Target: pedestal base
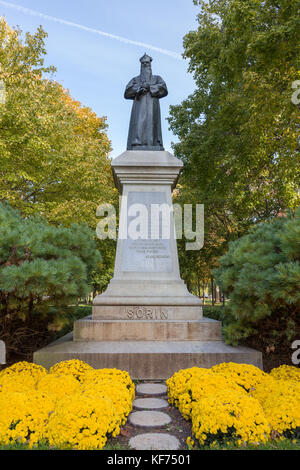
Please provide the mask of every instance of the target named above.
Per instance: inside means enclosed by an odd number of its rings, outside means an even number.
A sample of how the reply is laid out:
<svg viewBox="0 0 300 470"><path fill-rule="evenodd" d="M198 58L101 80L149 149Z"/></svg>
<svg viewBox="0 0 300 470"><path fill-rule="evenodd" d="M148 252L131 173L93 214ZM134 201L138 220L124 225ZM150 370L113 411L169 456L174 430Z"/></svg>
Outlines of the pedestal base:
<svg viewBox="0 0 300 470"><path fill-rule="evenodd" d="M191 321L185 320L95 320L90 317L74 322L74 341L105 341L109 339L111 341L212 341L221 340L221 322L205 318Z"/></svg>
<svg viewBox="0 0 300 470"><path fill-rule="evenodd" d="M235 348L224 344L221 340L215 341L141 341L74 341L72 332L59 340L38 351L34 355L34 362L48 368L58 362L73 359L83 360L95 368L115 368L128 371L132 379L147 380L165 380L181 369L193 367L200 367L209 368L219 363L228 362L247 363L262 368L262 356L260 352L244 347Z"/></svg>

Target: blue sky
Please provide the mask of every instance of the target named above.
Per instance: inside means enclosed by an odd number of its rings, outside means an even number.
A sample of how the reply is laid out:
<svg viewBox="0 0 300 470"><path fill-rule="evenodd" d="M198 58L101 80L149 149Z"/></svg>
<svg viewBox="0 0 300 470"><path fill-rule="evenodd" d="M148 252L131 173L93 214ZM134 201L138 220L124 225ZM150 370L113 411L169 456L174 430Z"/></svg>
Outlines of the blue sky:
<svg viewBox="0 0 300 470"><path fill-rule="evenodd" d="M128 129L132 102L123 98L125 86L132 77L139 74L140 67L139 58L146 52L153 57L152 67L153 73L161 75L167 83L169 95L160 101L161 106L164 147L171 152L171 142L177 139L168 129L167 117L170 105L178 104L194 90L192 75L187 73L187 62L178 57L183 51L182 38L187 32L197 27L196 16L200 7L195 7L192 0L45 0L17 0L13 2L0 2L0 16L4 15L11 26L18 26L24 31L34 32L41 23L49 35L46 41L47 55L46 63L57 66L56 80L63 84L75 99L90 107L100 116L106 116L109 127L108 132L113 148L112 157L116 157L126 149ZM88 29L105 32L134 42L147 44L164 50L158 51L148 47L129 43L93 32ZM57 20L64 20L87 28L82 28L65 24ZM41 15L53 16L57 21L47 18ZM40 13L40 17L32 11Z"/></svg>

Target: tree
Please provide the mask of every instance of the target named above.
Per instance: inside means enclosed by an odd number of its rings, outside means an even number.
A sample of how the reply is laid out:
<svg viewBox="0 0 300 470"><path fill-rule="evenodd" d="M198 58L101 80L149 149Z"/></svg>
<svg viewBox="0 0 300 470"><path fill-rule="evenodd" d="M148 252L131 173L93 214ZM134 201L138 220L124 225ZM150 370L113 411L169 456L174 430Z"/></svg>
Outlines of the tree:
<svg viewBox="0 0 300 470"><path fill-rule="evenodd" d="M21 324L21 331L30 329L37 319L47 327L51 324L63 326L66 307L75 303L78 297L83 297L91 290L92 273L97 267L100 257L90 228L86 225L73 224L68 228L61 225L57 226L51 225L45 220L36 215L22 218L19 212L6 203L0 203L0 336L10 345L14 338L16 331Z"/></svg>
<svg viewBox="0 0 300 470"><path fill-rule="evenodd" d="M284 342L289 348L300 326L300 207L294 213L290 212L287 216L283 216L258 224L250 233L231 243L228 252L219 259L220 266L215 272L217 280L224 291L230 299L229 305L232 321L224 330L227 339L231 344L235 344L244 339L257 334L268 346Z"/></svg>
<svg viewBox="0 0 300 470"><path fill-rule="evenodd" d="M215 206L211 209L205 206L204 217L204 246L199 250L186 251L185 246L187 240L184 238L177 242L178 247L179 261L181 273L181 277L185 280L189 290L195 294L203 297L203 304L205 301L204 295L206 289L213 284L215 285L213 277L213 269L218 266L218 258L224 253L229 241L237 233L237 228L226 214L223 214L220 207ZM182 206L182 214L184 209L184 204L193 204L194 207L199 202L197 189L189 186L188 182L184 182L184 177L174 193L174 202ZM193 225L195 228L195 209L193 212Z"/></svg>
<svg viewBox="0 0 300 470"><path fill-rule="evenodd" d="M300 166L298 106L292 102L293 82L299 79L299 47L300 39L299 16L299 1L283 0L194 0L195 4L202 7L198 16L198 29L187 34L184 39L184 57L189 60L189 71L193 73L196 85L196 91L179 105L171 107L169 122L172 130L179 137L179 143L174 145L175 154L184 161L182 184L192 189L197 195L198 202L205 204L206 213L215 213L215 223L220 213L227 226L234 228L231 235L234 239L246 232L253 224L291 208L295 208L299 203Z"/></svg>
<svg viewBox="0 0 300 470"><path fill-rule="evenodd" d="M106 120L71 98L70 93L48 75L56 70L52 67L44 67L45 46L44 42L46 35L41 26L33 36L27 33L24 43L21 38L21 30L11 29L3 17L0 21L0 79L5 82L6 98L5 103L0 105L0 152L1 156L0 177L0 200L8 201L25 215L39 213L53 223L63 223L67 225L85 222L95 229L97 223L96 208L102 202L115 202L117 196L111 172L109 154L111 148L106 132Z"/></svg>

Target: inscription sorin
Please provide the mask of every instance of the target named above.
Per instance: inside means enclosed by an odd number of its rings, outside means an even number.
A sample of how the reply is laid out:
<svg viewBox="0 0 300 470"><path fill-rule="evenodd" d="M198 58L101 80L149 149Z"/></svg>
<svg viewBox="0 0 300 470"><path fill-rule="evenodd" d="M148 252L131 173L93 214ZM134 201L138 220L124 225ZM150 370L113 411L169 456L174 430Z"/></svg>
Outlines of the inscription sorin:
<svg viewBox="0 0 300 470"><path fill-rule="evenodd" d="M137 306L132 306L134 307L125 307L125 315L126 315L128 319L153 320L157 320L168 319L168 314L167 310L160 307Z"/></svg>

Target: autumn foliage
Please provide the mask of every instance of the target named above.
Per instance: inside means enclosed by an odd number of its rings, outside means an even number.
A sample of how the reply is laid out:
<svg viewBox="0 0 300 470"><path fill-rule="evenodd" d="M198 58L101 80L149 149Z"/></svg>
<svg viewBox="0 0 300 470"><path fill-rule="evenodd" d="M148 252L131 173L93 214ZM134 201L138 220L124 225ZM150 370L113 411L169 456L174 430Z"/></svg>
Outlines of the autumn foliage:
<svg viewBox="0 0 300 470"><path fill-rule="evenodd" d="M70 224L74 222L85 222L93 227L97 226L96 208L103 201L110 202L114 199L116 192L113 186L109 155L111 148L106 132L106 118L97 116L91 109L83 106L72 98L69 92L53 79L54 67L45 67L44 63L46 34L41 27L31 36L28 32L23 42L21 31L11 28L3 18L0 21L0 79L5 86L5 102L0 105L0 153L1 157L0 176L0 200L8 201L25 215L39 213L52 222Z"/></svg>

